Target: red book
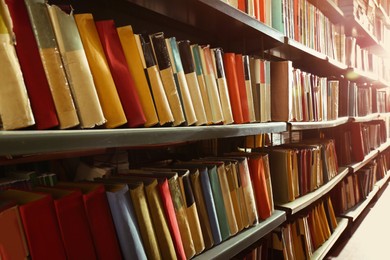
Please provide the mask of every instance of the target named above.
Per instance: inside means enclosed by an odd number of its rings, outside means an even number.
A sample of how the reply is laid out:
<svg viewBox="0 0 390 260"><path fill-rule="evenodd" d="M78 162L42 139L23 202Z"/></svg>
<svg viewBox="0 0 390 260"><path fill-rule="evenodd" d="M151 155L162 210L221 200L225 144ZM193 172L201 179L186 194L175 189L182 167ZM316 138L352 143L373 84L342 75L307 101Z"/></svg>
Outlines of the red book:
<svg viewBox="0 0 390 260"><path fill-rule="evenodd" d="M250 175L252 181L255 198L257 209L258 214L259 218L264 219L270 217L272 213L270 199L268 195L267 189L267 185L265 176L263 160L262 155L256 154L258 155L254 154L249 156L248 163Z"/></svg>
<svg viewBox="0 0 390 260"><path fill-rule="evenodd" d="M241 106L243 118L244 123L250 122L249 114L249 110L247 94L245 82L245 77L244 66L242 56L241 54L237 54L235 55L236 65L236 70L238 83L240 98L241 102Z"/></svg>
<svg viewBox="0 0 390 260"><path fill-rule="evenodd" d="M166 178L165 180L160 182L159 185L160 192L162 203L164 207L166 217L167 221L170 231L175 248L177 256L178 259L182 259L184 260L187 258L186 257L181 237L179 228L171 195L168 184L168 180Z"/></svg>
<svg viewBox="0 0 390 260"><path fill-rule="evenodd" d="M357 122L353 123L349 125L351 133L351 141L352 139L351 145L351 149L352 161L357 162L363 161L365 156L363 144L363 138L361 128L361 123Z"/></svg>
<svg viewBox="0 0 390 260"><path fill-rule="evenodd" d="M265 23L265 18L266 16L265 11L266 7L265 4L265 0L259 0L259 5L260 21L264 23Z"/></svg>
<svg viewBox="0 0 390 260"><path fill-rule="evenodd" d="M81 192L79 191L64 189L59 189L51 187L35 187L34 191L50 194L54 200L54 205L60 230L66 253L68 259L97 259L92 237L85 211Z"/></svg>
<svg viewBox="0 0 390 260"><path fill-rule="evenodd" d="M5 191L0 192L0 199L14 200L19 206L20 215L28 244L30 255L32 259L60 259L67 260L57 220L52 197L50 195L32 192L10 189Z"/></svg>
<svg viewBox="0 0 390 260"><path fill-rule="evenodd" d="M248 11L245 9L247 9L246 6L246 0L240 0L236 1L238 2L238 9L244 12Z"/></svg>
<svg viewBox="0 0 390 260"><path fill-rule="evenodd" d="M18 0L5 0L6 3L10 12L13 23L13 28L16 38L16 43L15 47L25 82L33 113L36 124L36 128L40 130L54 127L59 124L53 99L40 56L39 51L24 1Z"/></svg>
<svg viewBox="0 0 390 260"><path fill-rule="evenodd" d="M106 260L122 259L121 253L114 226L104 187L102 184L86 183L68 183L62 182L54 187L81 190L86 214L89 224L98 259L108 259Z"/></svg>
<svg viewBox="0 0 390 260"><path fill-rule="evenodd" d="M254 0L254 14L256 19L260 21L260 0Z"/></svg>
<svg viewBox="0 0 390 260"><path fill-rule="evenodd" d="M138 95L133 77L129 70L127 61L113 20L104 20L102 21L95 22L97 31L106 56L109 67L117 89L127 120L128 127L137 127L144 126L146 119Z"/></svg>
<svg viewBox="0 0 390 260"><path fill-rule="evenodd" d="M227 83L229 92L229 96L231 104L234 122L238 124L242 123L244 122L243 117L241 106L241 102L239 89L238 84L236 69L235 54L233 53L224 53L223 57Z"/></svg>

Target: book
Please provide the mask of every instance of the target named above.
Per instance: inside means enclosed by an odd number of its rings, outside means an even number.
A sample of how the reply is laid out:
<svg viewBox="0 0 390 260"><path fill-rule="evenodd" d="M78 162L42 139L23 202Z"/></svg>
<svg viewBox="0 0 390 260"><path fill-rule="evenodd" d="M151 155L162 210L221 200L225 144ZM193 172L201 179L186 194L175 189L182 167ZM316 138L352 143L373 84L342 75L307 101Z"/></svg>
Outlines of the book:
<svg viewBox="0 0 390 260"><path fill-rule="evenodd" d="M175 79L179 94L182 105L187 123L187 125L192 125L196 124L198 120L196 116L192 98L190 94L189 87L185 75L179 51L177 42L175 37L165 38L169 55L172 65L173 74Z"/></svg>
<svg viewBox="0 0 390 260"><path fill-rule="evenodd" d="M74 16L76 24L78 28L87 58L92 74L96 88L104 115L107 121L104 125L108 128L115 128L123 125L127 122L125 114L111 73L109 67L103 48L100 41L93 17L91 13L85 13L81 14L77 14Z"/></svg>
<svg viewBox="0 0 390 260"><path fill-rule="evenodd" d="M237 77L238 86L240 97L241 103L241 107L243 118L243 122L246 123L250 122L251 119L250 116L249 106L247 88L245 81L245 76L243 59L243 55L241 54L235 54L235 62Z"/></svg>
<svg viewBox="0 0 390 260"><path fill-rule="evenodd" d="M278 62L271 62L270 66L271 72L271 111L272 121L277 121L286 122L294 120L292 110L292 61L280 61Z"/></svg>
<svg viewBox="0 0 390 260"><path fill-rule="evenodd" d="M1 124L0 128L6 130L11 130L28 127L34 125L35 121L27 91L18 59L16 53L14 43L12 40L13 35L11 18L10 18L7 7L5 5L4 1L1 1L0 6L0 40L2 48L0 53L1 57L0 60L2 69L0 72L0 76L3 82L0 88L0 112Z"/></svg>
<svg viewBox="0 0 390 260"><path fill-rule="evenodd" d="M74 127L80 124L76 111L72 96L59 52L55 36L45 1L42 0L26 1L25 2L30 21L38 47L40 56L56 109L60 129L65 129Z"/></svg>
<svg viewBox="0 0 390 260"><path fill-rule="evenodd" d="M128 184L106 184L105 186L106 193L116 231L121 248L122 255L124 259L145 259L147 256L143 245L140 231L133 204L131 200Z"/></svg>
<svg viewBox="0 0 390 260"><path fill-rule="evenodd" d="M233 53L224 53L223 59L224 61L224 65L228 87L230 100L232 109L233 117L235 123L238 124L244 123L244 119L242 109L240 95L240 90L239 88L237 74L236 69L236 65L235 54Z"/></svg>
<svg viewBox="0 0 390 260"><path fill-rule="evenodd" d="M186 40L181 40L183 41L178 41L178 46L182 63L183 68L191 97L197 120L196 125L204 125L208 123L205 109L204 104L200 90L200 88L196 72L195 71L195 66L191 51L191 45L190 41Z"/></svg>
<svg viewBox="0 0 390 260"><path fill-rule="evenodd" d="M251 81L250 64L249 57L248 55L244 55L242 56L242 60L244 71L244 77L247 97L248 109L249 118L249 122L255 122L256 120L254 108L254 101Z"/></svg>
<svg viewBox="0 0 390 260"><path fill-rule="evenodd" d="M108 203L104 186L98 183L76 182L73 183L69 182L60 182L54 187L58 188L62 188L78 190L82 193L83 202L91 233L97 256L100 259L122 259L120 248Z"/></svg>
<svg viewBox="0 0 390 260"><path fill-rule="evenodd" d="M223 52L221 48L214 48L211 50L215 53L213 57L216 61L212 63L215 65L215 73L217 81L218 89L221 102L222 112L223 110L224 123L227 124L232 124L234 121L231 106L226 78L223 60Z"/></svg>
<svg viewBox="0 0 390 260"><path fill-rule="evenodd" d="M2 245L0 255L4 259L27 259L29 256L29 251L19 212L19 208L14 201L10 200L0 199L0 228L2 231L0 235L0 244Z"/></svg>
<svg viewBox="0 0 390 260"><path fill-rule="evenodd" d="M200 53L200 46L197 44L193 44L189 47L191 47L191 53L193 57L194 62L195 70L197 77L200 91L206 114L207 124L211 124L212 122L212 111L211 104L209 98L205 80L204 76L204 72L202 67L202 63Z"/></svg>
<svg viewBox="0 0 390 260"><path fill-rule="evenodd" d="M155 105L154 105L148 82L147 81L143 68L142 61L138 51L136 40L131 25L123 26L117 28L118 33L120 40L126 59L130 72L134 79L138 94L141 104L146 120L145 127L149 127L158 124L158 119Z"/></svg>
<svg viewBox="0 0 390 260"><path fill-rule="evenodd" d="M199 46L199 50L200 58L202 66L204 79L211 108L212 120L213 124L223 123L225 119L224 119L222 110L221 101L218 89L214 68L213 61L212 57L213 57L211 49L209 45L202 45L204 46Z"/></svg>
<svg viewBox="0 0 390 260"><path fill-rule="evenodd" d="M150 42L146 42L142 36L136 34L135 36L137 43L139 42L140 45L139 50L141 58L144 64L144 68L151 90L159 121L159 124L163 126L173 123L174 119L164 88L156 61L154 56L152 47Z"/></svg>
<svg viewBox="0 0 390 260"><path fill-rule="evenodd" d="M150 41L152 44L153 49L157 62L163 84L174 119L173 126L178 126L186 123L185 115L183 110L183 106L180 100L180 95L178 91L178 87L175 81L173 73L172 64L169 55L168 49L165 40L164 32L160 32L149 35Z"/></svg>
<svg viewBox="0 0 390 260"><path fill-rule="evenodd" d="M15 201L19 206L19 211L31 258L38 259L67 259L57 220L52 197L47 194L38 193L27 191L9 189L4 191L0 192L0 199L3 199Z"/></svg>
<svg viewBox="0 0 390 260"><path fill-rule="evenodd" d="M286 33L285 31L285 27L284 22L285 24L285 18L284 5L282 0L273 0L272 2L271 0L272 6L271 10L272 10L271 16L272 18L272 28L273 28L284 34Z"/></svg>
<svg viewBox="0 0 390 260"><path fill-rule="evenodd" d="M96 28L113 78L127 121L127 126L132 127L139 127L144 126L146 119L140 103L134 80L129 70L128 66L116 28L115 24L113 20L104 20L95 22Z"/></svg>
<svg viewBox="0 0 390 260"><path fill-rule="evenodd" d="M261 76L263 75L263 71L261 69L261 61L259 58L255 57L250 57L250 69L251 81L252 89L253 105L255 116L256 121L261 122L261 105L263 104L261 101Z"/></svg>
<svg viewBox="0 0 390 260"><path fill-rule="evenodd" d="M93 259L97 257L96 255L92 237L87 218L85 212L81 192L67 189L59 189L51 187L37 186L33 188L33 192L38 192L52 195L57 219L62 239L66 253L67 259Z"/></svg>
<svg viewBox="0 0 390 260"><path fill-rule="evenodd" d="M24 1L9 0L5 0L6 6L12 19L13 29L14 35L17 40L17 44L15 45L16 53L18 58L30 101L35 123L35 128L39 130L54 128L59 124L52 95L51 94L50 89L39 53L38 45L37 45ZM2 5L4 9L6 7Z"/></svg>
<svg viewBox="0 0 390 260"><path fill-rule="evenodd" d="M93 128L96 126L100 126L106 122L95 86L92 75L76 24L74 18L73 13L69 14L63 11L58 6L52 5L47 6L58 45L58 49L60 53L76 109L80 123L80 128Z"/></svg>

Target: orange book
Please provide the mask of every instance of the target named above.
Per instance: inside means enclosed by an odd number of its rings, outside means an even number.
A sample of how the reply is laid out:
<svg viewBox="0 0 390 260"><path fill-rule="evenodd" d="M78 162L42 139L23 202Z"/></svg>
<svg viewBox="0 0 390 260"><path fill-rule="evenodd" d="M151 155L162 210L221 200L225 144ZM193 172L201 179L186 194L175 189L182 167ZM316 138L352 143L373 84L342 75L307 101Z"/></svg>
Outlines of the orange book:
<svg viewBox="0 0 390 260"><path fill-rule="evenodd" d="M237 79L238 81L239 94L241 102L241 107L243 118L243 122L245 123L250 122L249 112L249 108L247 94L245 82L245 74L244 69L243 58L241 54L235 54L236 66Z"/></svg>
<svg viewBox="0 0 390 260"><path fill-rule="evenodd" d="M236 66L235 55L234 53L224 53L223 57L226 75L227 85L228 83L229 96L231 104L234 122L239 124L244 122L242 112L240 95L236 70Z"/></svg>
<svg viewBox="0 0 390 260"><path fill-rule="evenodd" d="M238 9L244 12L246 12L246 0L238 0L237 2L238 6L237 4Z"/></svg>

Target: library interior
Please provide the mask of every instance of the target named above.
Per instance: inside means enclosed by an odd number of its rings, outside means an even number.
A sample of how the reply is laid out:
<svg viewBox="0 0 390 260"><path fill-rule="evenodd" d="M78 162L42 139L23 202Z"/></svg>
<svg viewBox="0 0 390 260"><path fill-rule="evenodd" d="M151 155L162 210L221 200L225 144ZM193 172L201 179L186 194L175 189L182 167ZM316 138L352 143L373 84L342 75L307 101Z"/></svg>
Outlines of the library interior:
<svg viewBox="0 0 390 260"><path fill-rule="evenodd" d="M0 260L55 260L214 259L252 260L267 259L299 260L304 259L389 259L388 241L390 208L390 0L0 0Z"/></svg>

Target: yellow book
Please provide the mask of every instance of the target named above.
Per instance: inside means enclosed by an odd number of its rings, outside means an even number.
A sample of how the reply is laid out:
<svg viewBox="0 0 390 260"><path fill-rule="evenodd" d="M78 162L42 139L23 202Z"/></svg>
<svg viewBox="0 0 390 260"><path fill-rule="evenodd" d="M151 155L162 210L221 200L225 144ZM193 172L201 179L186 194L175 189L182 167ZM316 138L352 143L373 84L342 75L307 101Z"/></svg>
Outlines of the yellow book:
<svg viewBox="0 0 390 260"><path fill-rule="evenodd" d="M73 100L69 85L58 49L57 43L53 28L46 5L44 0L25 0L25 2L30 20L38 47L43 66L53 99L59 121L59 127L62 129L70 128L79 125L79 120Z"/></svg>
<svg viewBox="0 0 390 260"><path fill-rule="evenodd" d="M156 234L152 222L152 218L148 206L148 204L144 188L144 185L141 181L140 183L129 184L129 189L131 198L137 218L145 251L148 259L162 259L161 256L156 237Z"/></svg>
<svg viewBox="0 0 390 260"><path fill-rule="evenodd" d="M93 16L89 13L77 14L74 16L80 35L86 54L87 58L93 77L103 112L107 120L106 125L107 128L114 128L122 125L127 122L119 97L118 93L107 62L95 25Z"/></svg>
<svg viewBox="0 0 390 260"><path fill-rule="evenodd" d="M2 124L0 127L5 130L10 130L27 127L32 125L35 123L31 108L30 103L17 56L13 44L11 35L13 35L9 13L4 1L0 1L0 76L1 80L0 89L0 120Z"/></svg>
<svg viewBox="0 0 390 260"><path fill-rule="evenodd" d="M141 58L139 54L138 49L137 43L132 28L129 24L128 26L118 27L117 29L121 44L131 73L134 79L138 94L140 98L142 108L145 114L146 120L145 126L148 127L153 126L159 123L156 110L145 74L143 70L143 66Z"/></svg>
<svg viewBox="0 0 390 260"><path fill-rule="evenodd" d="M72 94L80 122L80 128L92 128L104 124L106 120L103 113L90 68L88 62L74 18L72 14L68 14L64 12L57 6L49 4L48 9L51 20L57 41L59 50Z"/></svg>

